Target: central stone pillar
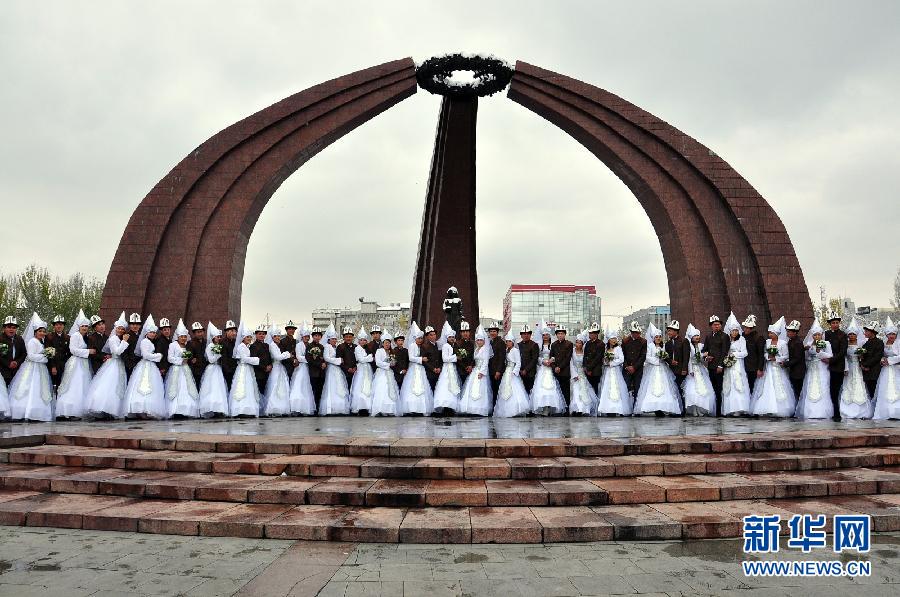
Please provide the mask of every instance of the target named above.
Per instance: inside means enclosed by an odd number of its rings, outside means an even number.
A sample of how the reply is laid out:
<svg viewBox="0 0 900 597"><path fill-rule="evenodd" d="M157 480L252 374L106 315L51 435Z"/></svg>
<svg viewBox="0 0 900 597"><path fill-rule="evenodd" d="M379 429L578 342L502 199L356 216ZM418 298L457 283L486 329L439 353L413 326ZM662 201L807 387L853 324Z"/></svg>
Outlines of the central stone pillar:
<svg viewBox="0 0 900 597"><path fill-rule="evenodd" d="M470 322L473 333L479 322L475 230L477 97L463 97L443 96L424 210L412 297L411 316L423 330L429 324L439 330L444 321L443 301L450 286L456 287L462 300L464 318Z"/></svg>

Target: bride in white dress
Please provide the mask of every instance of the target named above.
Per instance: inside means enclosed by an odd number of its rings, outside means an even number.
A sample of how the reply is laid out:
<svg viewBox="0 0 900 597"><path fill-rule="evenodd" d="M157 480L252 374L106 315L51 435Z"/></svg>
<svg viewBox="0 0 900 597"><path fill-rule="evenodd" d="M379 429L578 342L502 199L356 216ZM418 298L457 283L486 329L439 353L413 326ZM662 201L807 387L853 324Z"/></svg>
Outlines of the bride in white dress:
<svg viewBox="0 0 900 597"><path fill-rule="evenodd" d="M280 342L285 335L282 329L270 326L265 339L272 361L272 368L268 376L263 399L264 409L263 416L289 416L291 411L290 402L290 382L282 361L292 358L291 352L281 351Z"/></svg>
<svg viewBox="0 0 900 597"><path fill-rule="evenodd" d="M86 404L86 397L91 381L92 373L89 361L90 354L94 354L95 349L88 349L85 338L90 329L89 320L81 309L69 332L70 337L69 346L71 356L66 363L62 379L58 389L55 415L57 419L79 419L84 416Z"/></svg>
<svg viewBox="0 0 900 597"><path fill-rule="evenodd" d="M604 332L606 343L603 361L603 371L600 386L599 402L597 411L599 416L631 416L633 407L632 399L629 393L622 371L624 360L624 354L619 344L619 338L612 333L608 326Z"/></svg>
<svg viewBox="0 0 900 597"><path fill-rule="evenodd" d="M534 384L531 391L531 401L534 414L547 416L563 414L567 411L565 399L560 388L559 383L553 373L552 364L550 360L550 350L552 342L552 330L543 320L539 325L537 330L541 339L539 349L538 366Z"/></svg>
<svg viewBox="0 0 900 597"><path fill-rule="evenodd" d="M326 331L324 337L324 343L323 359L327 364L325 375L325 380L319 410L319 415L346 415L350 413L349 389L347 385L346 378L341 368L342 359L336 356L337 333L332 323Z"/></svg>
<svg viewBox="0 0 900 597"><path fill-rule="evenodd" d="M886 338L882 367L877 383L875 395L874 418L879 420L892 419L900 419L900 344L897 340L897 327L889 316L885 324L884 331Z"/></svg>
<svg viewBox="0 0 900 597"><path fill-rule="evenodd" d="M109 356L94 376L92 380L87 394L86 407L87 418L94 419L121 419L124 415L124 399L127 383L126 371L121 356L128 348L127 321L124 310L114 325L114 330L101 350Z"/></svg>
<svg viewBox="0 0 900 597"><path fill-rule="evenodd" d="M634 408L634 415L661 414L680 415L682 411L680 401L680 395L675 383L673 374L667 363L659 356L664 349L662 332L651 323L647 327L648 345L643 375Z"/></svg>
<svg viewBox="0 0 900 597"><path fill-rule="evenodd" d="M794 415L799 419L831 419L834 415L834 409L830 396L830 373L828 367L828 362L833 356L831 345L824 337L824 331L818 320L814 321L804 341L804 346L806 354L807 370L800 396Z"/></svg>
<svg viewBox="0 0 900 597"><path fill-rule="evenodd" d="M445 322L441 336L436 343L441 350L442 364L441 372L435 387L434 396L434 414L449 415L458 411L459 407L460 394L462 389L456 365L458 359L455 351L456 333L449 324Z"/></svg>
<svg viewBox="0 0 900 597"><path fill-rule="evenodd" d="M389 333L385 332L381 346L375 353L375 361L376 369L373 384L373 398L370 416L398 416L399 391L392 367L393 361L391 350L391 343L392 339Z"/></svg>
<svg viewBox="0 0 900 597"><path fill-rule="evenodd" d="M201 378L199 405L200 417L205 418L210 418L229 415L230 410L228 402L228 391L220 361L224 348L222 331L209 321L207 328L207 337L208 341L205 348L205 355L207 363Z"/></svg>
<svg viewBox="0 0 900 597"><path fill-rule="evenodd" d="M23 336L25 341L27 354L24 362L18 370L9 387L11 419L48 422L54 419L53 411L54 391L48 367L48 353L43 344L47 331L47 323L43 321L34 313Z"/></svg>
<svg viewBox="0 0 900 597"><path fill-rule="evenodd" d="M434 409L434 401L432 389L428 382L420 351L424 335L414 320L407 334L411 341L408 349L409 363L409 368L403 382L400 392L400 402L399 411L400 415L414 414L426 416L430 416Z"/></svg>
<svg viewBox="0 0 900 597"><path fill-rule="evenodd" d="M683 383L685 414L692 416L715 416L715 396L709 375L708 368L703 354L704 346L701 340L701 332L690 322L686 332L686 337L690 347L690 357L687 369L689 373Z"/></svg>
<svg viewBox="0 0 900 597"><path fill-rule="evenodd" d="M157 364L162 360L163 355L155 351L155 341L158 330L152 315L149 315L143 325L138 340L135 346L135 356L140 358L132 373L127 386L125 396L125 417L134 418L165 419L167 415L167 404L165 398L164 384Z"/></svg>
<svg viewBox="0 0 900 597"><path fill-rule="evenodd" d="M193 355L188 355L187 345L189 333L181 318L175 331L176 340L169 345L167 357L169 364L165 381L165 388L168 405L168 418L180 417L191 418L199 418L199 395L192 372L187 363Z"/></svg>
<svg viewBox="0 0 900 597"><path fill-rule="evenodd" d="M868 419L873 418L874 404L869 398L860 364L860 356L856 351L862 347L864 340L864 336L862 328L858 320L854 316L846 331L848 338L848 345L845 366L845 375L842 385L839 402L839 411L842 419ZM900 407L898 410L896 418L900 418Z"/></svg>
<svg viewBox="0 0 900 597"><path fill-rule="evenodd" d="M259 357L252 357L249 348L254 339L253 332L246 327L242 320L238 328L238 333L232 355L237 363L229 394L230 417L258 417L260 408L260 397L255 375L254 367L259 365Z"/></svg>
<svg viewBox="0 0 900 597"><path fill-rule="evenodd" d="M488 368L488 364L493 354L491 347L487 340L487 335L483 327L479 325L476 331L475 338L474 365L464 384L461 394L459 409L459 414L473 415L486 417L491 415L493 404L493 397Z"/></svg>
<svg viewBox="0 0 900 597"><path fill-rule="evenodd" d="M361 327L357 335L357 344L353 351L357 364L356 370L353 376L350 389L351 401L351 413L368 415L371 410L373 395L373 370L374 354L369 354L367 348L370 338L365 328Z"/></svg>
<svg viewBox="0 0 900 597"><path fill-rule="evenodd" d="M584 347L588 340L586 332L581 332L576 338L570 362L570 402L569 409L570 413L585 416L596 416L599 400L594 389L588 381L583 367L584 353Z"/></svg>
<svg viewBox="0 0 900 597"><path fill-rule="evenodd" d="M506 365L500 381L498 392L495 400L493 417L508 418L524 416L531 412L531 404L530 397L521 378L521 355L511 328L505 337L506 347Z"/></svg>
<svg viewBox="0 0 900 597"><path fill-rule="evenodd" d="M765 355L766 363L763 377L757 380L751 400L751 414L758 416L791 417L795 411L796 401L792 387L786 370L782 365L788 360L788 351L785 318L781 317L777 322L768 327L769 338L765 345Z"/></svg>
<svg viewBox="0 0 900 597"><path fill-rule="evenodd" d="M746 340L741 333L741 330L733 311L726 322L724 332L729 335L731 342L729 353L729 357L733 358L733 364L725 369L723 377L722 404L721 416L735 416L748 415L750 411L750 396L749 383L744 365L744 360L748 355Z"/></svg>
<svg viewBox="0 0 900 597"><path fill-rule="evenodd" d="M309 366L306 359L306 347L310 337L310 331L305 321L301 326L300 332L301 339L296 343L295 356L298 363L294 369L291 380L290 403L292 415L316 415L316 403L309 375Z"/></svg>

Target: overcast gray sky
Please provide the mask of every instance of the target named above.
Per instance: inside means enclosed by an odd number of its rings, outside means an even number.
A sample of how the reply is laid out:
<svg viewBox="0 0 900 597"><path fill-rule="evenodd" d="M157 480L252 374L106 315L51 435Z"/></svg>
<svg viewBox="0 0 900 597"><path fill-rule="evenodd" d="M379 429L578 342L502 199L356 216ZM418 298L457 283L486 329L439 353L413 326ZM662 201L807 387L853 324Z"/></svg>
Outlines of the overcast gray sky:
<svg viewBox="0 0 900 597"><path fill-rule="evenodd" d="M572 76L617 93L700 140L728 161L764 195L786 223L814 298L822 284L830 295L850 295L860 304L887 305L898 264L900 158L900 2L880 2L595 2L167 2L6 0L0 20L0 131L0 194L6 215L0 270L10 271L33 261L63 275L78 271L104 278L129 215L150 188L190 151L218 130L286 96L320 82L388 60L409 56L417 60L452 51L493 53L512 62L519 59ZM439 100L422 91L335 143L306 164L277 191L259 220L249 246L243 300L244 319L305 319L314 307L352 305L360 295L384 302L408 301ZM595 283L608 314L667 302L668 292L659 244L648 219L626 187L587 151L555 127L499 95L480 102L478 141L478 259L482 310L495 317L509 283ZM374 268L370 239L384 241Z"/></svg>

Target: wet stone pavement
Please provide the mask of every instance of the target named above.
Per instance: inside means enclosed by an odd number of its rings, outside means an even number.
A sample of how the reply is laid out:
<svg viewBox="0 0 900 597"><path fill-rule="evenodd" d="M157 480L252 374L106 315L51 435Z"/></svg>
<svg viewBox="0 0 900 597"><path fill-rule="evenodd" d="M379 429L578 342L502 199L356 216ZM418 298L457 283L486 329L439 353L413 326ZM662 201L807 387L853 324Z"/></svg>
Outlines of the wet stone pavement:
<svg viewBox="0 0 900 597"><path fill-rule="evenodd" d="M268 540L140 535L126 533L0 527L0 596L28 597L32 595L99 596L142 595L239 596L292 595L350 596L357 595L427 595L431 597L473 595L563 596L574 595L731 595L735 597L790 596L900 595L900 533L875 534L873 548L866 557L872 564L872 577L855 579L744 578L740 567L742 543L738 540L677 541L532 545L470 546L315 543ZM804 555L797 550L784 550L765 559L836 559L828 550Z"/></svg>

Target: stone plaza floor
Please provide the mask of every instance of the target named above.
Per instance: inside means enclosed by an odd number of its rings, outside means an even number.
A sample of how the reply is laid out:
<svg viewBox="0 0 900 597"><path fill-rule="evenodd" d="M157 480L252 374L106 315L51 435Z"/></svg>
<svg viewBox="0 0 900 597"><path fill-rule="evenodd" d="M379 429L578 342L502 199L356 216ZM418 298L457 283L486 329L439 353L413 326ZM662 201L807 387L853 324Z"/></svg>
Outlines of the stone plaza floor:
<svg viewBox="0 0 900 597"><path fill-rule="evenodd" d="M656 417L583 418L577 417L535 417L508 419L465 417L374 417L337 416L333 417L289 417L285 418L91 422L18 423L0 422L0 437L35 434L98 430L102 429L250 435L268 435L421 438L576 438L599 437L612 438L760 433L789 433L800 430L858 429L882 427L900 427L900 421L853 420L840 422L824 421L806 421L762 418Z"/></svg>
<svg viewBox="0 0 900 597"><path fill-rule="evenodd" d="M435 545L316 543L252 539L158 536L128 533L0 527L0 595L13 597L48 596L83 597L109 597L125 595L252 596L326 596L385 595L390 597L425 595L429 597L499 595L537 596L616 595L730 595L734 597L803 596L884 596L900 594L900 533L877 534L867 559L873 564L870 578L746 578L739 565L744 558L739 540L611 542L576 544L455 546ZM808 554L784 550L765 559L837 559L829 552Z"/></svg>

